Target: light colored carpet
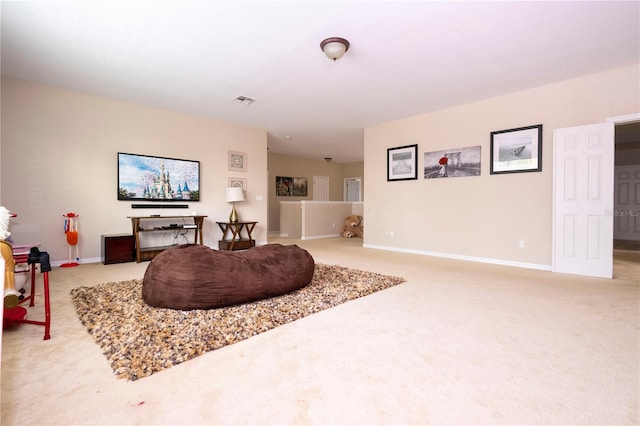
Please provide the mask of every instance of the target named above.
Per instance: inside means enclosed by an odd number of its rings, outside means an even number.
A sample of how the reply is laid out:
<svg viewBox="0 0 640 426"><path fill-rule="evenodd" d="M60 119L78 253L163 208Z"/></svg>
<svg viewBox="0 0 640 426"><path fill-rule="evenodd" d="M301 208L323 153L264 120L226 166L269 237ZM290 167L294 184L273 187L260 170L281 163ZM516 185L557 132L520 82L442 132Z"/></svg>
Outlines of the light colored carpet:
<svg viewBox="0 0 640 426"><path fill-rule="evenodd" d="M142 279L75 288L71 292L71 298L80 319L108 359L117 377L136 380L179 364L211 351L246 339L282 325L360 297L372 294L403 282L402 278L328 265L316 264L312 281L305 287L284 295L245 304L214 309L189 311L154 308L145 303L142 297Z"/></svg>
<svg viewBox="0 0 640 426"><path fill-rule="evenodd" d="M130 263L118 265L84 264L76 268L55 268L51 275L52 301L52 339L43 342L43 327L24 324L4 334L2 352L2 425L94 425L407 424L462 424L591 425L640 423L639 407L640 393L640 254L614 255L614 280L605 280L361 248L361 239L293 240L309 251L317 262L407 278L405 283L314 314L136 381L118 380L75 313L69 294L72 288L142 278L147 264ZM30 310L30 318L40 318L41 304ZM272 242L288 243L292 241L272 238Z"/></svg>

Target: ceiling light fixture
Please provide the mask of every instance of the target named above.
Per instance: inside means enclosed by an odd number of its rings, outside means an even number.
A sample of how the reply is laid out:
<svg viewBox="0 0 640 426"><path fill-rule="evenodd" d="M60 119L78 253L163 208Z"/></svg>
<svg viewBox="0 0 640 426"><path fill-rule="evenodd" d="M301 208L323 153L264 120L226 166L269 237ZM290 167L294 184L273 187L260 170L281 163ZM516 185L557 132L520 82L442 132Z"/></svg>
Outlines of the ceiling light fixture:
<svg viewBox="0 0 640 426"><path fill-rule="evenodd" d="M331 37L324 40L320 43L320 47L327 57L335 61L341 58L348 50L351 44L346 39L338 37Z"/></svg>

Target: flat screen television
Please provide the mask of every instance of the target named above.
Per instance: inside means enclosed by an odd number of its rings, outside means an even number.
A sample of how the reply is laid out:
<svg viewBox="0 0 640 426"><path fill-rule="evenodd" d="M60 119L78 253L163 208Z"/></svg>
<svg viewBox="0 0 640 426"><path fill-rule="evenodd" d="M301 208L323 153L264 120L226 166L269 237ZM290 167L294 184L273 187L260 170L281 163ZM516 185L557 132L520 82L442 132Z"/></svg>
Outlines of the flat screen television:
<svg viewBox="0 0 640 426"><path fill-rule="evenodd" d="M200 162L196 161L127 153L118 153L118 200L125 201L172 202L200 201Z"/></svg>

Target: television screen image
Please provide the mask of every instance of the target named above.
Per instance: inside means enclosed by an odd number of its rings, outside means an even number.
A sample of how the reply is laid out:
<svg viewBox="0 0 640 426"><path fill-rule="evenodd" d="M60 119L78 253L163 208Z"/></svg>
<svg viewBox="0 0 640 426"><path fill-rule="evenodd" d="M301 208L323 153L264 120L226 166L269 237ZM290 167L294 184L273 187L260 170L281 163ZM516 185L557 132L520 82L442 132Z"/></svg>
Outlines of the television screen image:
<svg viewBox="0 0 640 426"><path fill-rule="evenodd" d="M199 201L200 161L189 160L125 153L118 153L118 200L125 201L158 201L162 202L179 201Z"/></svg>

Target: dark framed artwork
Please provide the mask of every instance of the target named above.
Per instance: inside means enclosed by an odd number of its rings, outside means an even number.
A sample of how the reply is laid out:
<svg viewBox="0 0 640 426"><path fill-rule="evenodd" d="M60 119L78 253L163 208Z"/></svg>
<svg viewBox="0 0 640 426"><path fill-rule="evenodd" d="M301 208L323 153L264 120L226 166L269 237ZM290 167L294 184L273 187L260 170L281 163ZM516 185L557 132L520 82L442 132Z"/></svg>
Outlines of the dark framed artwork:
<svg viewBox="0 0 640 426"><path fill-rule="evenodd" d="M417 144L410 145L392 148L387 148L387 181L413 180L417 179Z"/></svg>
<svg viewBox="0 0 640 426"><path fill-rule="evenodd" d="M538 172L542 171L542 124L505 130L491 132L490 163L490 174L500 174L530 172Z"/></svg>
<svg viewBox="0 0 640 426"><path fill-rule="evenodd" d="M307 196L308 192L308 189L307 178L294 178L293 183L293 196Z"/></svg>
<svg viewBox="0 0 640 426"><path fill-rule="evenodd" d="M280 176L276 176L276 196L293 196L293 178L291 177Z"/></svg>
<svg viewBox="0 0 640 426"><path fill-rule="evenodd" d="M306 197L308 194L308 182L307 178L296 177L280 176L276 176L276 196L297 196Z"/></svg>

